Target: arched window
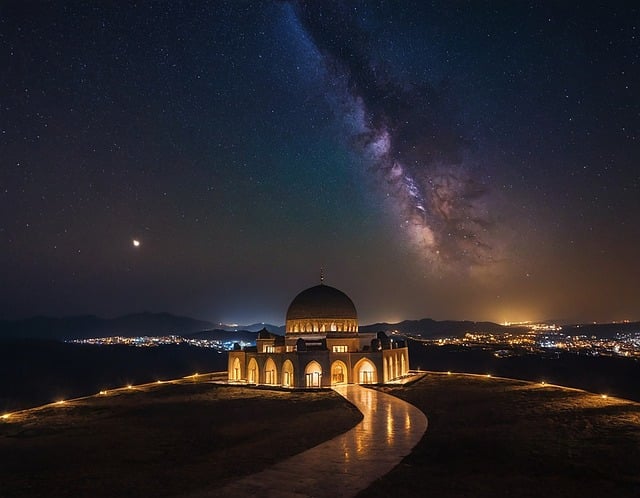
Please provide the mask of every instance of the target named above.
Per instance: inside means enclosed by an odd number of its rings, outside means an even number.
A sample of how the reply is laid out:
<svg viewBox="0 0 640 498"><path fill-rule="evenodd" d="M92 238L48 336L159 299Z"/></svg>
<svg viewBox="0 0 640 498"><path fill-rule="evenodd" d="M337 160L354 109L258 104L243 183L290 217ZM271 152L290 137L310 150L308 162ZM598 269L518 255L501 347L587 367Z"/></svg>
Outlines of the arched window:
<svg viewBox="0 0 640 498"><path fill-rule="evenodd" d="M247 379L249 383L254 384L259 384L259 372L258 365L255 358L251 358L248 365Z"/></svg>
<svg viewBox="0 0 640 498"><path fill-rule="evenodd" d="M266 384L277 384L277 371L276 366L272 358L268 358L265 364L265 374L264 379Z"/></svg>
<svg viewBox="0 0 640 498"><path fill-rule="evenodd" d="M322 367L317 361L312 361L308 363L305 369L305 383L306 387L321 387L322 377Z"/></svg>
<svg viewBox="0 0 640 498"><path fill-rule="evenodd" d="M295 383L294 378L294 370L293 365L291 361L287 359L284 363L282 368L283 372L282 377L282 385L286 387L294 387Z"/></svg>
<svg viewBox="0 0 640 498"><path fill-rule="evenodd" d="M354 368L354 379L360 384L370 384L377 383L377 373L375 365L369 360L364 358L358 362Z"/></svg>
<svg viewBox="0 0 640 498"><path fill-rule="evenodd" d="M347 368L345 363L339 360L333 362L331 369L331 381L332 385L341 384L347 383L348 379L347 378Z"/></svg>
<svg viewBox="0 0 640 498"><path fill-rule="evenodd" d="M238 357L234 358L231 375L231 379L235 381L237 381L241 380L241 366Z"/></svg>

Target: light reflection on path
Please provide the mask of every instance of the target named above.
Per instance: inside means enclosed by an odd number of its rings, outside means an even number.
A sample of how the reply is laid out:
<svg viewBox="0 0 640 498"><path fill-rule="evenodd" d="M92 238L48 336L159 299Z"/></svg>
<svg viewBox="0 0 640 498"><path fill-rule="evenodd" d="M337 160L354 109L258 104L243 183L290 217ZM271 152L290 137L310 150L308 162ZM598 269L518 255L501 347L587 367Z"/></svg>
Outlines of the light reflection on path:
<svg viewBox="0 0 640 498"><path fill-rule="evenodd" d="M336 387L336 391L357 407L364 415L363 420L351 430L315 447L276 464L262 471L239 480L223 488L195 496L273 497L348 497L352 496L392 469L406 456L422 437L427 427L427 419L423 412L412 405L396 397L356 385Z"/></svg>

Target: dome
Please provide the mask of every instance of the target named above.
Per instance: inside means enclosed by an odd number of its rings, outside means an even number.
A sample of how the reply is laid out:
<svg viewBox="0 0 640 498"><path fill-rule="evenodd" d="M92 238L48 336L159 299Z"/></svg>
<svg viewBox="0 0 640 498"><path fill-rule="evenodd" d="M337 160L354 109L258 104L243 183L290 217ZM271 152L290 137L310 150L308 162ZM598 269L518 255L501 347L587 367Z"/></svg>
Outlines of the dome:
<svg viewBox="0 0 640 498"><path fill-rule="evenodd" d="M344 319L357 320L357 314L356 309L350 298L343 292L333 287L321 284L307 289L299 293L293 300L288 309L286 317L287 321L296 320L333 319Z"/></svg>

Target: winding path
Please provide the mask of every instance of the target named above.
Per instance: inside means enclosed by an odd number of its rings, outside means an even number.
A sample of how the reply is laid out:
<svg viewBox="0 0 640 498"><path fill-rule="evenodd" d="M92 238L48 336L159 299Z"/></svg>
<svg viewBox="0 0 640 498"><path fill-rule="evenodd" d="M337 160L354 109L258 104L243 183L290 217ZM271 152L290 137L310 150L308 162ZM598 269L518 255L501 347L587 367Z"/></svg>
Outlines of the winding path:
<svg viewBox="0 0 640 498"><path fill-rule="evenodd" d="M276 464L262 471L234 482L220 489L197 495L198 497L213 496L290 498L313 497L351 497L391 470L406 456L422 437L427 427L427 419L423 412L412 405L391 395L356 385L335 387L335 390L358 408L364 415L363 420L351 430L328 441Z"/></svg>

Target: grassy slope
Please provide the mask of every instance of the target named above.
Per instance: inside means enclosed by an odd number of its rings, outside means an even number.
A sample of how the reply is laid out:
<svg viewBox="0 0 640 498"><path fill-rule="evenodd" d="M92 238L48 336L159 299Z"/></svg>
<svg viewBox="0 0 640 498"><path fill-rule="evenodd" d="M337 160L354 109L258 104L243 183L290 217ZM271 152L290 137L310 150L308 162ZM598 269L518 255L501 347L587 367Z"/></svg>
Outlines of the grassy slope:
<svg viewBox="0 0 640 498"><path fill-rule="evenodd" d="M259 390L203 384L171 385L150 386L147 393L131 390L32 411L26 417L17 415L0 425L0 496L84 496L101 497L124 496L174 496L204 488L223 486L230 479L255 472L277 461L300 452L349 429L362 418L358 411L333 392L302 393Z"/></svg>
<svg viewBox="0 0 640 498"><path fill-rule="evenodd" d="M405 496L472 497L640 497L640 404L569 390L516 381L474 376L430 374L415 384L401 388L380 388L414 404L425 412L429 420L429 427L425 436L410 455L395 469L361 493L360 497Z"/></svg>

